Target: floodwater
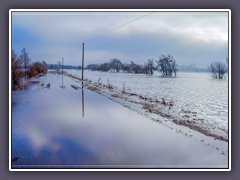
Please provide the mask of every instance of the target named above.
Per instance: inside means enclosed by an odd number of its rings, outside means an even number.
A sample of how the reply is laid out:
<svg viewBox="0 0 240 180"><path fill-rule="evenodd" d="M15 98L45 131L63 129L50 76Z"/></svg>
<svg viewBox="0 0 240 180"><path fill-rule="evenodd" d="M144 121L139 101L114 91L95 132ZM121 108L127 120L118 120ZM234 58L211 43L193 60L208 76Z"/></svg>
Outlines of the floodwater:
<svg viewBox="0 0 240 180"><path fill-rule="evenodd" d="M69 78L54 74L48 73L47 75L36 79L45 84L37 83L33 83L28 89L13 93L12 118L12 167L15 168L78 168L104 168L108 167L137 168L210 168L228 168L228 156L220 154L216 149L206 146L201 143L189 138L179 135L174 131L150 120L147 118L112 101L103 96L83 88L81 83ZM223 146L227 148L227 143L223 142L219 142ZM50 88L45 87L50 82Z"/></svg>
<svg viewBox="0 0 240 180"><path fill-rule="evenodd" d="M228 80L227 76L222 80L216 80L212 78L209 73L200 73L180 72L177 74L177 78L162 78L157 74L152 75L139 74L117 73L104 72L94 71L85 71L85 77L93 82L97 82L99 81L104 84L110 83L115 88L121 90L125 88L126 91L134 93L153 98L159 99L163 98L168 101L173 101L175 107L177 107L179 113L182 110L196 112L197 114L197 118L204 120L204 124L208 125L212 127L224 129L226 131L228 131ZM68 72L74 75L81 77L81 71L77 70L68 70Z"/></svg>

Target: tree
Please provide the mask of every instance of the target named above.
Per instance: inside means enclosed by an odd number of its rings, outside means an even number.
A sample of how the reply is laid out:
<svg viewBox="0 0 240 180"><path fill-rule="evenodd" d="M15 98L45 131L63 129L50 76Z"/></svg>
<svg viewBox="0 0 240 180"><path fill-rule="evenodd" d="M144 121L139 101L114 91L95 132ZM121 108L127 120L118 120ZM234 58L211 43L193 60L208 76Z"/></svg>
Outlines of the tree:
<svg viewBox="0 0 240 180"><path fill-rule="evenodd" d="M175 60L174 57L169 54L167 55L162 55L160 56L158 61L157 62L157 70L162 73L163 76L166 77L172 77L174 73L175 78L176 77L177 69L177 65Z"/></svg>
<svg viewBox="0 0 240 180"><path fill-rule="evenodd" d="M114 70L115 72L119 72L120 71L122 67L122 63L119 59L115 58L113 59L111 59L110 62L110 68Z"/></svg>
<svg viewBox="0 0 240 180"><path fill-rule="evenodd" d="M23 87L22 78L23 75L21 70L23 62L20 59L17 55L13 49L12 51L11 59L12 63L12 88L13 90L18 89Z"/></svg>
<svg viewBox="0 0 240 180"><path fill-rule="evenodd" d="M226 60L227 66L227 71L229 71L229 60L227 56Z"/></svg>
<svg viewBox="0 0 240 180"><path fill-rule="evenodd" d="M144 67L142 65L136 64L132 61L131 62L129 66L130 73L136 73L134 74L144 73Z"/></svg>
<svg viewBox="0 0 240 180"><path fill-rule="evenodd" d="M227 71L228 70L227 66L223 63L219 62L214 62L210 64L209 69L208 67L210 74L211 72L212 77L216 79L223 79L224 75Z"/></svg>
<svg viewBox="0 0 240 180"><path fill-rule="evenodd" d="M130 70L130 64L124 63L126 64L122 64L122 68L123 72L130 73L131 73Z"/></svg>
<svg viewBox="0 0 240 180"><path fill-rule="evenodd" d="M99 69L100 65L96 64L90 64L88 65L87 65L86 69L89 69L93 71L97 71Z"/></svg>
<svg viewBox="0 0 240 180"><path fill-rule="evenodd" d="M99 72L100 71L105 71L105 72L110 70L110 64L107 62L102 64L98 67Z"/></svg>
<svg viewBox="0 0 240 180"><path fill-rule="evenodd" d="M175 77L176 77L177 69L177 65L175 60L173 60L171 64L172 69Z"/></svg>
<svg viewBox="0 0 240 180"><path fill-rule="evenodd" d="M130 73L134 73L134 71L136 64L132 61L131 60L129 67L129 71Z"/></svg>
<svg viewBox="0 0 240 180"><path fill-rule="evenodd" d="M25 71L25 78L26 76L26 72L28 67L31 60L29 56L29 54L26 49L27 48L23 48L21 51L20 58L21 61L23 62Z"/></svg>
<svg viewBox="0 0 240 180"><path fill-rule="evenodd" d="M146 75L147 74L151 74L152 75L155 68L154 65L154 60L152 59L148 59L147 63L145 63L144 67Z"/></svg>

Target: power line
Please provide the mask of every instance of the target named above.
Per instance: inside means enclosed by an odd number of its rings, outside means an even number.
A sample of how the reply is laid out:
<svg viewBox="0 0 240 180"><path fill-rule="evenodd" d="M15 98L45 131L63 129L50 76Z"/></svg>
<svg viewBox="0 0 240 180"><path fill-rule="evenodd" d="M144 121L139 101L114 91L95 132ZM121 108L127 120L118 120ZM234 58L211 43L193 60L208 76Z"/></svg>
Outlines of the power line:
<svg viewBox="0 0 240 180"><path fill-rule="evenodd" d="M146 14L137 18L127 22L116 27L114 27L114 28L104 32L96 36L85 41L85 43L88 42L92 41L101 37L105 35L106 34L110 33L120 28L136 21L153 13L155 12L150 12Z"/></svg>

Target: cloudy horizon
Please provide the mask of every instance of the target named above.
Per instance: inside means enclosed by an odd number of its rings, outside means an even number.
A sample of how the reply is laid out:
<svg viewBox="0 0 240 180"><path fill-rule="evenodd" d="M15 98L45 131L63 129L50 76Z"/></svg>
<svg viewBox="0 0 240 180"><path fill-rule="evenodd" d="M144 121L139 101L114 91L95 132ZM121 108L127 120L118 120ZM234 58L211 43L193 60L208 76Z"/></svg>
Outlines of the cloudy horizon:
<svg viewBox="0 0 240 180"><path fill-rule="evenodd" d="M12 12L12 47L18 54L24 46L28 51L33 61L44 60L49 64L58 62L64 57L66 64L77 65L81 65L82 49L82 42L85 42L85 64L96 63L102 63L107 61L112 58L117 58L126 63L132 61L142 65L148 59L156 59L162 54L171 54L176 60L179 65L183 65L194 64L199 67L207 67L211 62L216 61L226 62L228 55L228 12L155 12L150 14L147 12ZM140 17L141 18L109 33L104 33Z"/></svg>

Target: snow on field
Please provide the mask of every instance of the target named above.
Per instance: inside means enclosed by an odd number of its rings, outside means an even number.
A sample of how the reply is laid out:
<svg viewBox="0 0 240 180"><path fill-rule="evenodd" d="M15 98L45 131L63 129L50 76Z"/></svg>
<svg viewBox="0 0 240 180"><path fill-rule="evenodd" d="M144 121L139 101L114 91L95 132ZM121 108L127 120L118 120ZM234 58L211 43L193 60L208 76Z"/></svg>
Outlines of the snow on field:
<svg viewBox="0 0 240 180"><path fill-rule="evenodd" d="M191 126L196 130L201 131L206 134L209 133L219 139L226 141L228 141L228 83L227 79L221 80L213 80L208 73L178 73L178 78L161 78L157 75L149 76L150 75L136 74L116 73L102 72L86 71L84 77L93 83L97 83L103 85L111 85L115 91L121 93L123 90L130 94L136 94L149 99L150 100L157 100L161 102L163 101L172 103L171 109L167 106L156 106L157 104L150 103L153 109L163 113L171 114L173 120L179 125ZM68 73L81 78L81 71L75 70L67 70ZM131 104L132 109L136 109L134 104ZM140 111L138 107L136 111ZM194 122L194 128L192 123L190 122ZM146 108L149 112L149 107ZM151 117L154 114L150 113ZM132 100L135 97L131 97Z"/></svg>

